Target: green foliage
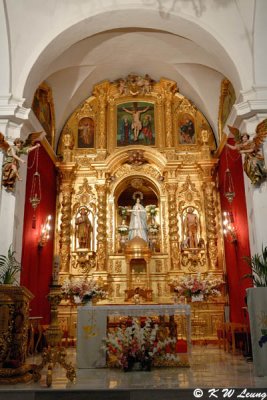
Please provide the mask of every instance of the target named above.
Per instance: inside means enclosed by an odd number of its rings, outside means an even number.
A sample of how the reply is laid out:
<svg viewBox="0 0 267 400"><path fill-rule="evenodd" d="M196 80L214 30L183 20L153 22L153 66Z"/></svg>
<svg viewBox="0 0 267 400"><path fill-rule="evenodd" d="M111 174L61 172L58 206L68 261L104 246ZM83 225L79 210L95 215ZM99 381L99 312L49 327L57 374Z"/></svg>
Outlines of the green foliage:
<svg viewBox="0 0 267 400"><path fill-rule="evenodd" d="M255 287L267 287L267 245L264 249L262 246L262 254L257 254L257 253L252 257L244 257L244 260L248 263L251 268L252 272L251 274L247 274L243 277L246 278L252 278Z"/></svg>
<svg viewBox="0 0 267 400"><path fill-rule="evenodd" d="M7 256L1 255L0 256L0 284L18 284L17 280L16 279L16 274L20 271L21 267L21 264L16 260L15 255L15 251L13 251L12 246L13 245L10 245Z"/></svg>

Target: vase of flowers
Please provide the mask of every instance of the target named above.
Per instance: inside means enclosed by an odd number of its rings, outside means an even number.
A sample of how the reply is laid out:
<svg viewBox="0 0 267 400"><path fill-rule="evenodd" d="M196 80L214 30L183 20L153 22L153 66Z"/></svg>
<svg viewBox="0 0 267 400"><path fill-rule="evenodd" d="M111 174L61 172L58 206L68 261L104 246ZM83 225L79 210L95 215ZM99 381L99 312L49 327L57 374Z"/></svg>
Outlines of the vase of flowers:
<svg viewBox="0 0 267 400"><path fill-rule="evenodd" d="M177 281L175 280L171 282L171 286L173 287L174 291L177 295L178 298L185 298L189 301L202 301L206 300L210 297L215 297L221 295L220 287L225 283L220 279L212 277L214 276L208 275L205 277L200 274L194 276L183 276Z"/></svg>
<svg viewBox="0 0 267 400"><path fill-rule="evenodd" d="M146 210L148 214L149 216L150 214L151 220L152 225L155 225L155 218L157 214L158 210L159 209L155 206L157 205L148 205L147 207L146 205Z"/></svg>
<svg viewBox="0 0 267 400"><path fill-rule="evenodd" d="M65 298L70 299L73 303L78 304L87 304L88 302L92 303L95 299L102 299L106 297L106 292L97 281L93 278L88 278L84 279L80 278L67 278L63 283L61 289L63 294Z"/></svg>
<svg viewBox="0 0 267 400"><path fill-rule="evenodd" d="M153 322L151 318L146 318L143 324L139 318L133 318L130 326L124 327L119 327L116 331L110 332L104 340L104 349L107 353L108 365L120 367L126 372L136 370L150 371L152 364L153 366L154 359L175 360L178 362L179 358L177 354L171 354L168 350L171 346L175 347L176 338L170 337L163 338L159 336L161 331L158 325Z"/></svg>

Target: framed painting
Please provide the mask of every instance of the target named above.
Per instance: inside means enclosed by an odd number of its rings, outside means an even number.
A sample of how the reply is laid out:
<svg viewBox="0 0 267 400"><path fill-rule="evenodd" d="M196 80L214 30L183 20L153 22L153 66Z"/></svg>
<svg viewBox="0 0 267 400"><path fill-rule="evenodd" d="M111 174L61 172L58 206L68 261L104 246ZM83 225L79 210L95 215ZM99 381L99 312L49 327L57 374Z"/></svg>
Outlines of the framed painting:
<svg viewBox="0 0 267 400"><path fill-rule="evenodd" d="M178 143L181 144L196 144L195 121L193 117L193 116L187 113L184 113L179 120L178 125Z"/></svg>
<svg viewBox="0 0 267 400"><path fill-rule="evenodd" d="M154 109L154 104L146 102L140 101L138 102L129 102L118 105L117 110L117 146L124 146L137 144L144 145L155 145L155 132Z"/></svg>
<svg viewBox="0 0 267 400"><path fill-rule="evenodd" d="M44 81L38 88L35 93L32 105L32 109L43 128L46 133L46 138L49 143L53 148L54 144L55 121L54 112L54 106L51 89Z"/></svg>
<svg viewBox="0 0 267 400"><path fill-rule="evenodd" d="M226 123L227 119L236 100L236 97L234 89L231 83L228 79L223 79L221 83L221 91L219 109L218 127L219 129L219 138L221 141L223 134L223 129Z"/></svg>
<svg viewBox="0 0 267 400"><path fill-rule="evenodd" d="M77 147L80 148L94 148L95 127L95 124L93 119L89 117L84 117L79 120L78 127L78 134Z"/></svg>

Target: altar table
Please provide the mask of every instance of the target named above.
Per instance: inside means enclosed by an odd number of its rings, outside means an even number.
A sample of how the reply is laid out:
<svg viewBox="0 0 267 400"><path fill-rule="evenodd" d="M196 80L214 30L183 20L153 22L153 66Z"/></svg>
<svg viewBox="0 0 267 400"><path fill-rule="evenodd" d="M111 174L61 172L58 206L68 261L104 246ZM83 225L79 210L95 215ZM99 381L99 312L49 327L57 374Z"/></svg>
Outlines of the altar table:
<svg viewBox="0 0 267 400"><path fill-rule="evenodd" d="M78 307L77 334L77 368L100 368L106 366L106 353L103 347L103 340L106 336L107 330L107 317L116 316L116 317L125 316L136 317L145 316L150 317L163 315L182 315L186 317L187 347L189 353L191 346L191 323L190 318L191 310L190 306L185 304L157 305L102 305L97 306L87 305Z"/></svg>

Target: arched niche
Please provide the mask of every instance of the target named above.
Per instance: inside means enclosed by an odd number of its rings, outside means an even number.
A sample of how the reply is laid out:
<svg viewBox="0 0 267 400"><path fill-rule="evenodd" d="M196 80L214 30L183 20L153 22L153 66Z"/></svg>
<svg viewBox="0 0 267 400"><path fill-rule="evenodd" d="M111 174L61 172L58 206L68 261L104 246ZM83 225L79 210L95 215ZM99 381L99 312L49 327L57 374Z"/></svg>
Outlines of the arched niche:
<svg viewBox="0 0 267 400"><path fill-rule="evenodd" d="M131 211L138 196L142 205L146 208L147 212L146 216L147 220L148 238L147 243L149 248L153 251L160 252L160 239L159 241L160 233L160 193L159 189L152 180L144 176L137 174L133 176L127 177L120 182L114 191L115 217L115 223L116 231L119 231L120 227L124 226L129 227L131 218ZM126 245L129 239L129 235L125 233L123 238L120 234L120 239L116 251L120 253L124 253L124 245ZM158 231L157 238L151 234L151 226L158 226ZM151 207L155 207L157 215L153 216L150 211ZM122 210L124 211L124 215L122 214Z"/></svg>

